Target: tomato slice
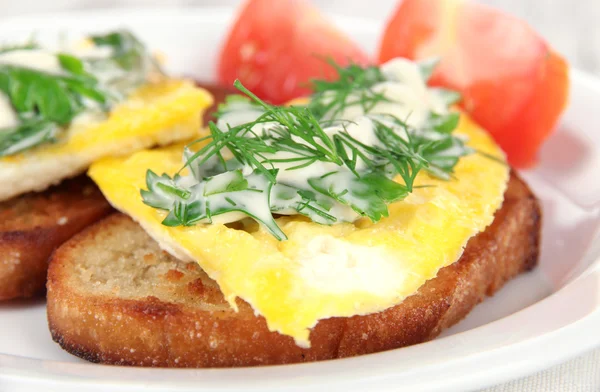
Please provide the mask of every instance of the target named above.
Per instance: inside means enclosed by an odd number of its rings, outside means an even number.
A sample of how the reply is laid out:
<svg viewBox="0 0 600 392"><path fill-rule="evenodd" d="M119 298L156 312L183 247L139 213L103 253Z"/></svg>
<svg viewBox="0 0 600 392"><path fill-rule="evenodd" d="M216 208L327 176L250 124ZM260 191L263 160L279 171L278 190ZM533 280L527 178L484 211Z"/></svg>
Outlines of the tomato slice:
<svg viewBox="0 0 600 392"><path fill-rule="evenodd" d="M278 104L309 93L308 83L313 78L333 78L336 74L334 68L324 60L330 58L341 65L347 65L350 61L363 65L370 63L369 59L363 51L305 0L250 0L243 7L226 40L219 57L218 78L221 83L229 86L237 79L261 98Z"/></svg>
<svg viewBox="0 0 600 392"><path fill-rule="evenodd" d="M568 64L557 54L552 52L544 40L533 31L525 22L487 6L462 0L403 0L387 26L382 40L379 57L381 62L400 56L415 59L440 57L441 61L431 80L431 84L459 90L463 95L462 105L474 119L490 132L506 152L510 163L517 167L527 167L535 163L537 150L552 131L566 105L569 89Z"/></svg>

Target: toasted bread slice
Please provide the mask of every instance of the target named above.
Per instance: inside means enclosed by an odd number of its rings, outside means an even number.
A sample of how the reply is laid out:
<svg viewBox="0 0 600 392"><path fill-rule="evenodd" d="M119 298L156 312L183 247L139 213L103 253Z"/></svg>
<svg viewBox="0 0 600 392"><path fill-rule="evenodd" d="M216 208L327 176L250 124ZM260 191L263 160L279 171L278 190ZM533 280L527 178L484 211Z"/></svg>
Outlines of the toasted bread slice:
<svg viewBox="0 0 600 392"><path fill-rule="evenodd" d="M82 176L65 182L59 186L51 188L41 193L31 193L0 203L0 300L32 296L43 291L45 287L48 260L53 250L82 229L105 216L111 211L111 207L94 184L86 177Z"/></svg>
<svg viewBox="0 0 600 392"><path fill-rule="evenodd" d="M312 346L309 350L298 347L290 337L269 331L264 318L256 315L248 304L238 299L239 312L234 312L224 299L217 285L194 263L181 262L159 249L158 245L135 223L123 214L115 214L79 234L56 251L50 263L48 287L48 320L53 339L72 354L94 362L123 365L170 367L225 367L292 363L346 357L392 349L429 340L460 320L487 295L492 295L508 280L522 272L533 268L537 261L540 230L540 210L536 198L519 178L512 174L503 206L497 213L493 225L470 241L459 261L441 270L436 278L429 281L415 294L396 306L375 314L345 318L333 318L320 321L310 334Z"/></svg>

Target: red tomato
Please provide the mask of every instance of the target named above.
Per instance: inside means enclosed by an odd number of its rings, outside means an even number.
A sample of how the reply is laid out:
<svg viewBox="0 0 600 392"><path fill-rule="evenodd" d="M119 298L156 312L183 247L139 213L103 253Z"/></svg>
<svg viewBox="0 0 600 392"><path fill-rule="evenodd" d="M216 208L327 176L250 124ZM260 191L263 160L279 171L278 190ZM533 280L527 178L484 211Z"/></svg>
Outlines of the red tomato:
<svg viewBox="0 0 600 392"><path fill-rule="evenodd" d="M398 56L418 59L438 56L442 59L431 80L431 84L456 89L464 95L462 105L472 117L491 133L507 154L510 163L517 167L526 167L535 163L537 150L553 129L567 102L569 85L567 64L560 56L552 52L546 43L523 21L482 4L458 0L404 0L394 14L385 31L380 50L379 60L383 62Z"/></svg>
<svg viewBox="0 0 600 392"><path fill-rule="evenodd" d="M336 74L334 68L326 63L325 58L330 58L342 65L346 65L351 61L363 65L371 63L363 51L305 0L251 0L246 3L233 26L220 53L218 69L218 78L221 83L231 85L237 78L250 90L262 98L275 103L281 103L309 93L308 82L313 78L333 78Z"/></svg>

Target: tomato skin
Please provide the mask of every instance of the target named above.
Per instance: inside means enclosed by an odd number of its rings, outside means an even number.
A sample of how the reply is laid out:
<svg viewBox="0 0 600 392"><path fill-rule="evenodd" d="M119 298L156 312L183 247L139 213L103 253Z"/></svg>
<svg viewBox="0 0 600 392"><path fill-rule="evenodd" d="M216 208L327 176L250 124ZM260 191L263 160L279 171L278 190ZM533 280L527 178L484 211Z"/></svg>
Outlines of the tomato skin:
<svg viewBox="0 0 600 392"><path fill-rule="evenodd" d="M569 92L569 78L568 65L562 56L551 52L539 71L541 76L537 81L534 95L531 97L530 104L523 108L521 112L514 116L512 122L505 125L506 129L516 130L510 133L497 131L497 140L507 153L510 161L514 166L524 168L533 166L538 161L535 153L557 124L567 104Z"/></svg>
<svg viewBox="0 0 600 392"><path fill-rule="evenodd" d="M399 56L415 59L439 56L441 61L429 84L451 88L460 91L463 96L462 106L478 122L487 129L506 152L510 163L516 167L527 167L535 164L537 151L542 143L551 133L566 105L569 90L568 67L565 61L551 50L545 42L523 21L482 4L456 0L404 0L396 11L385 31L379 54L380 62Z"/></svg>
<svg viewBox="0 0 600 392"><path fill-rule="evenodd" d="M218 78L222 84L231 85L237 78L250 90L263 99L279 104L301 96L307 95L310 91L308 84L312 78L333 78L336 74L334 69L324 60L329 57L342 66L352 62L364 65L372 63L364 52L305 0L249 0L243 7L227 37L219 57Z"/></svg>
<svg viewBox="0 0 600 392"><path fill-rule="evenodd" d="M439 0L401 1L401 2L393 15L389 20L380 44L379 57L379 62L382 63L396 57L406 57L411 58L410 55L417 53L419 48L432 38L438 29L438 24L442 16L441 14L442 10L439 6Z"/></svg>

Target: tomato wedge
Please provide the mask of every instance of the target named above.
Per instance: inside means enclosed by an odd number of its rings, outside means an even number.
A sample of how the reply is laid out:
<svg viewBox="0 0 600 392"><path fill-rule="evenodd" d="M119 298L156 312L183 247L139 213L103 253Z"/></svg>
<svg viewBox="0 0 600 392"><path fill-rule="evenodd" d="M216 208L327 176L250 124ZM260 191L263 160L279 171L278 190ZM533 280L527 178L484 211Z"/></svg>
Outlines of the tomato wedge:
<svg viewBox="0 0 600 392"><path fill-rule="evenodd" d="M379 61L383 62L399 56L415 59L439 57L441 61L431 80L430 84L456 89L464 95L462 105L474 119L490 132L506 152L510 163L516 167L528 167L535 163L537 150L552 131L567 103L569 87L568 66L564 59L550 49L546 42L523 21L482 4L460 0L403 0L386 27L380 48Z"/></svg>
<svg viewBox="0 0 600 392"><path fill-rule="evenodd" d="M347 65L350 61L363 65L370 63L369 59L365 53L306 0L250 0L243 7L226 40L219 57L218 78L221 83L229 86L237 79L261 98L278 104L309 93L308 83L313 78L331 78L335 76L335 69L324 60L329 58L341 65Z"/></svg>

